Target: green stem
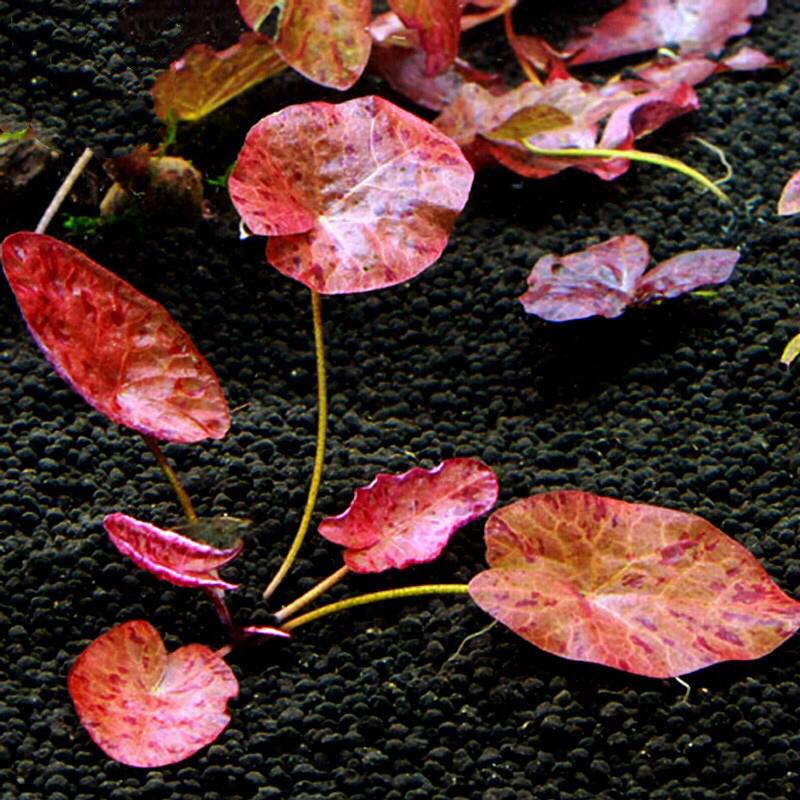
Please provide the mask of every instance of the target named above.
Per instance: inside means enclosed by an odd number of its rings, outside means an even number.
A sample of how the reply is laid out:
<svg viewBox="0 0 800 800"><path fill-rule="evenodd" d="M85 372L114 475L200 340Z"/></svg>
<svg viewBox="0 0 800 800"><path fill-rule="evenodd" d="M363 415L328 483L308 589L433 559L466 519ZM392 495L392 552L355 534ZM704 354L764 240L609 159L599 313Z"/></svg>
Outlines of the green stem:
<svg viewBox="0 0 800 800"><path fill-rule="evenodd" d="M688 177L712 193L722 201L726 203L730 202L729 198L719 187L703 174L676 159L656 153L636 150L622 150L598 148L587 149L575 148L557 148L553 149L536 147L525 140L521 140L521 144L534 155L545 157L560 158L620 158L652 164L674 170Z"/></svg>
<svg viewBox="0 0 800 800"><path fill-rule="evenodd" d="M321 303L321 296L315 291L311 291L317 374L318 416L316 450L311 482L303 516L289 551L279 569L264 591L262 596L265 601L275 592L291 568L308 530L315 506L323 471L327 425L327 387Z"/></svg>
<svg viewBox="0 0 800 800"><path fill-rule="evenodd" d="M468 584L432 584L428 585L414 586L371 593L351 598L326 605L291 620L281 625L282 630L289 631L328 615L359 606L390 599L398 599L415 596L436 594L441 595L455 595L468 593Z"/></svg>
<svg viewBox="0 0 800 800"><path fill-rule="evenodd" d="M157 441L151 437L142 433L142 437L154 456L159 466L175 492L185 515L190 524L197 522L198 518L195 512L188 494L181 483L177 475L167 460Z"/></svg>
<svg viewBox="0 0 800 800"><path fill-rule="evenodd" d="M289 604L280 609L274 616L276 624L280 624L290 616L315 600L329 589L345 578L349 572L348 566L344 566L317 584L311 589Z"/></svg>

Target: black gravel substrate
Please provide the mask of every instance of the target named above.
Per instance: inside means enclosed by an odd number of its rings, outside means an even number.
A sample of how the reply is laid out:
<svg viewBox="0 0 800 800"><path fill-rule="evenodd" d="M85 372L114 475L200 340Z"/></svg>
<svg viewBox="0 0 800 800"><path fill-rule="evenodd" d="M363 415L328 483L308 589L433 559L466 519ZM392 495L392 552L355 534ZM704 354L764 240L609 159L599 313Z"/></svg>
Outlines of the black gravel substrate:
<svg viewBox="0 0 800 800"><path fill-rule="evenodd" d="M688 700L678 682L650 680L545 655L498 625L460 645L490 621L464 598L375 605L310 625L289 642L271 643L231 658L241 685L231 724L214 745L175 767L139 771L107 760L79 725L66 690L66 673L77 654L100 633L125 620L147 618L163 633L170 649L190 642L225 643L213 611L196 593L162 584L118 555L101 528L102 516L117 509L165 525L178 515L174 500L140 440L92 411L58 379L32 343L5 282L0 285L0 756L0 797L4 800L312 800L734 799L797 798L800 769L800 636L760 661L717 666L690 676ZM777 363L784 343L800 328L800 218L778 218L774 209L782 184L800 165L800 74L720 79L700 90L703 108L645 143L718 175L722 167L695 135L723 147L734 169L727 209L674 174L641 166L611 185L579 173L533 183L501 171L481 173L445 255L437 265L406 286L324 302L330 373L331 438L319 511L337 514L377 471L400 471L457 454L481 457L500 474L502 503L542 490L573 488L699 513L752 550L788 594L800 597L800 378ZM167 447L202 515L229 513L255 520L245 553L225 574L243 585L231 600L238 619L269 620L259 596L289 543L302 509L314 446L315 384L308 293L264 264L262 240L240 243L226 195L210 193L217 217L191 230L139 223L106 227L89 239L64 232L57 218L52 229L168 307L218 371L235 415L232 433L220 443ZM0 197L0 234L33 227L58 181L85 144L106 156L159 137L147 90L153 75L195 39L228 44L237 30L232 1L119 3L115 0L0 0L0 118L33 124L63 155L57 168L18 197ZM524 314L517 300L533 261L547 251L567 252L622 232L642 235L658 260L697 247L738 247L743 255L733 279L713 298L686 297L609 320L551 326ZM289 76L260 88L181 138L179 149L212 175L221 174L235 156L249 122L290 102L333 95ZM463 529L436 564L374 579L350 578L333 596L411 583L464 581L484 566L481 522ZM791 62L800 47L800 0L771 0L769 15L756 21L749 42ZM338 549L312 536L276 601L287 601L339 566ZM471 40L489 66L510 59L497 25ZM557 29L556 6L577 18L599 3L546 3L547 24ZM93 213L87 181L66 212Z"/></svg>

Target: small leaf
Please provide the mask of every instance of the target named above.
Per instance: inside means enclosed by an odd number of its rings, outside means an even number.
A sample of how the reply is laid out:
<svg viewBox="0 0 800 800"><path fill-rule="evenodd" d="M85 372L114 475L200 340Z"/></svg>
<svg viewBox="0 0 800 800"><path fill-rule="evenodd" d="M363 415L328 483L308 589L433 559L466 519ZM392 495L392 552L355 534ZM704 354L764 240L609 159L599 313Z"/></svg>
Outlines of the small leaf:
<svg viewBox="0 0 800 800"><path fill-rule="evenodd" d="M800 353L800 334L797 334L788 342L781 356L780 363L786 366L790 366Z"/></svg>
<svg viewBox="0 0 800 800"><path fill-rule="evenodd" d="M705 285L723 283L729 279L741 255L736 250L710 249L701 249L680 254L662 262L650 270L638 281L635 292L635 302L642 303L660 299L673 298Z"/></svg>
<svg viewBox="0 0 800 800"><path fill-rule="evenodd" d="M419 34L420 46L426 54L426 63L425 72L428 77L439 75L453 64L457 56L459 47L461 8L460 0L389 0L389 6L406 26Z"/></svg>
<svg viewBox="0 0 800 800"><path fill-rule="evenodd" d="M221 657L203 645L191 644L168 654L158 632L147 621L135 620L117 626L95 640L79 656L68 674L68 688L80 721L96 744L112 759L134 767L156 768L182 761L215 740L230 722L226 703L238 695L238 683L234 674Z"/></svg>
<svg viewBox="0 0 800 800"><path fill-rule="evenodd" d="M325 295L367 291L401 283L421 273L440 256L457 216L467 199L474 173L455 144L429 124L379 97L365 97L339 104L313 103L291 106L264 118L250 130L228 185L232 199L245 224L253 233L271 236L267 249L267 260L282 273Z"/></svg>
<svg viewBox="0 0 800 800"><path fill-rule="evenodd" d="M163 580L178 586L193 588L203 587L233 590L239 587L220 579L217 570L240 554L243 546L241 539L224 550L194 540L173 530L166 530L118 512L105 517L104 526L111 540L120 552L133 560L137 565Z"/></svg>
<svg viewBox="0 0 800 800"><path fill-rule="evenodd" d="M507 140L518 141L526 139L535 134L558 129L572 124L572 118L567 114L554 107L545 105L537 105L523 108L516 112L497 127L482 135L487 138L500 141Z"/></svg>
<svg viewBox="0 0 800 800"><path fill-rule="evenodd" d="M114 422L163 440L188 443L208 438L222 439L230 427L228 407L216 376L189 338L161 305L151 300L76 249L46 235L22 232L9 235L0 246L4 270L33 338L57 372L87 402Z"/></svg>
<svg viewBox="0 0 800 800"><path fill-rule="evenodd" d="M800 213L800 170L792 175L784 186L778 204L778 214L781 216L787 216Z"/></svg>
<svg viewBox="0 0 800 800"><path fill-rule="evenodd" d="M574 490L533 495L496 511L486 522L487 560L491 568L474 577L469 586L470 596L481 608L527 640L550 653L576 660L595 662L637 674L658 678L679 676L722 661L756 659L771 652L800 628L800 604L783 593L749 551L700 517L660 507L629 503Z"/></svg>
<svg viewBox="0 0 800 800"><path fill-rule="evenodd" d="M274 43L276 50L287 64L304 76L318 84L342 90L349 88L358 80L368 60L371 46L371 38L367 30L370 20L370 0L238 0L238 7L245 22L253 29L258 29L273 9L280 7L277 36Z"/></svg>
<svg viewBox="0 0 800 800"><path fill-rule="evenodd" d="M357 489L351 505L341 515L324 519L319 526L319 533L330 541L345 546L344 561L351 570L361 573L378 573L390 568L402 569L409 566L434 560L441 552L454 532L490 509L496 502L498 491L497 479L491 468L474 458L455 458L447 460L431 470L416 467L400 475L379 474L369 486Z"/></svg>
<svg viewBox="0 0 800 800"><path fill-rule="evenodd" d="M238 43L222 51L216 51L204 44L196 44L189 48L178 61L173 62L168 69L157 76L152 91L156 115L162 120L193 121L199 120L249 88L283 70L285 66L269 39L256 33L249 32L242 35Z"/></svg>

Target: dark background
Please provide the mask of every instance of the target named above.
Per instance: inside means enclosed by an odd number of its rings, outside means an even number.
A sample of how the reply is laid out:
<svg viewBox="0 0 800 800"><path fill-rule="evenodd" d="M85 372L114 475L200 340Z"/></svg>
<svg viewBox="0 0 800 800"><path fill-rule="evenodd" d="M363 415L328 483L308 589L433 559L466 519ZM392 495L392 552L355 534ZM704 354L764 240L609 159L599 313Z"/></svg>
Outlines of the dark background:
<svg viewBox="0 0 800 800"><path fill-rule="evenodd" d="M722 78L700 90L703 108L642 143L718 175L723 168L695 135L723 148L734 169L728 208L675 174L642 165L611 185L577 172L535 183L499 170L481 173L441 262L407 285L369 294L330 298L324 305L330 384L330 441L320 511L337 514L375 473L432 465L453 454L481 457L500 474L502 503L543 490L573 488L699 513L752 550L787 593L800 596L799 494L800 388L795 374L778 363L783 344L800 329L798 218L779 219L774 209L783 183L799 167L797 75ZM229 659L242 685L231 724L215 743L184 763L148 772L107 760L79 725L66 690L68 666L90 641L116 623L144 617L162 632L170 649L195 641L221 647L225 640L211 608L198 593L162 584L117 554L102 530L102 516L117 509L166 526L179 517L173 497L138 437L95 414L58 379L32 343L4 282L0 301L0 798L59 800L170 798L181 800L529 798L788 798L796 793L800 763L800 637L760 661L717 666L690 676L688 702L678 682L650 680L545 655L499 625L458 647L490 621L465 598L374 605L307 626L290 642L271 643ZM232 433L221 443L167 447L202 515L229 513L255 520L245 553L224 574L243 585L231 600L237 619L268 620L258 596L286 550L302 510L315 442L315 385L308 291L265 265L261 239L240 243L225 192L208 190L216 217L189 231L152 221L106 227L89 239L63 232L64 213L49 228L163 303L190 333L221 378L234 413ZM106 156L159 139L148 91L153 75L196 40L227 46L240 28L231 2L0 0L0 119L33 125L63 155L54 169L17 196L0 198L0 234L34 227L56 184L85 145ZM551 325L525 315L517 301L532 263L547 251L566 253L622 232L644 236L657 260L697 247L738 247L743 256L732 280L712 299L686 297L608 320ZM285 104L335 95L285 74L180 135L178 149L212 177L225 172L253 121ZM351 577L332 596L428 581L464 582L484 566L481 524L462 529L436 564L373 579ZM774 1L747 41L791 62L800 40L800 2ZM522 3L517 28L558 35L613 3ZM276 601L286 601L339 566L337 548L312 535ZM466 38L478 64L518 77L498 23ZM94 214L102 173L95 165L64 212ZM368 78L351 97L379 88Z"/></svg>

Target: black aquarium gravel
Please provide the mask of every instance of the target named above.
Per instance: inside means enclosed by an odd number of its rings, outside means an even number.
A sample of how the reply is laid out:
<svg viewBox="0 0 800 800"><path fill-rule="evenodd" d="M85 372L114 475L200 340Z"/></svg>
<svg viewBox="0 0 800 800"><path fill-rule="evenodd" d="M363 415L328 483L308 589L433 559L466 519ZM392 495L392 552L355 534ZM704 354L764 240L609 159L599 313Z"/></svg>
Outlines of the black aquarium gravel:
<svg viewBox="0 0 800 800"><path fill-rule="evenodd" d="M192 592L161 584L116 553L101 527L102 516L118 509L164 525L178 515L175 501L140 439L94 413L57 378L30 338L3 281L0 323L0 798L26 800L223 800L436 800L792 798L800 782L800 637L759 661L723 664L687 677L690 688L551 657L524 642L461 598L373 605L304 627L291 642L269 642L230 659L241 685L231 724L214 744L176 766L140 771L108 760L80 727L65 686L70 663L93 638L120 621L145 618L163 633L170 649L195 641L218 647L225 641L211 606ZM331 400L330 444L319 511L337 514L375 473L437 463L455 454L483 458L500 475L502 503L543 490L574 488L699 513L752 550L787 594L800 597L800 379L778 363L784 343L800 329L800 218L777 218L775 207L783 183L800 165L800 98L797 74L720 78L699 90L703 108L652 137L646 147L682 158L712 175L723 169L696 136L722 147L733 168L728 208L673 173L642 165L612 184L575 172L537 183L498 170L481 173L441 262L409 284L375 293L331 298L324 303ZM88 238L62 230L60 216L50 228L169 308L219 373L234 413L232 433L218 444L167 447L202 515L231 513L256 522L244 554L226 573L243 585L230 602L238 619L270 620L258 596L288 547L303 505L314 450L315 378L308 293L264 264L262 239L241 243L225 193L210 189L215 216L192 230L142 222L107 226ZM195 40L230 43L239 27L227 1L214 3L0 0L0 122L31 123L63 157L24 191L0 198L0 234L33 227L67 167L87 144L106 157L159 137L148 92L153 76ZM551 325L524 314L517 300L533 261L546 252L568 252L623 232L642 235L658 260L697 247L738 247L743 255L732 280L711 298L691 296L627 313L620 319ZM182 153L221 175L236 155L248 122L292 102L333 95L285 75L181 136ZM481 522L459 532L440 560L410 573L346 580L332 596L409 583L466 581L484 565ZM800 46L800 2L772 0L767 16L756 20L747 42L791 63ZM338 566L338 548L312 536L276 600L289 600ZM100 172L97 166L64 212L92 214ZM474 39L487 60L508 59L496 24ZM597 3L544 4L547 25L558 28L557 6L577 20Z"/></svg>

